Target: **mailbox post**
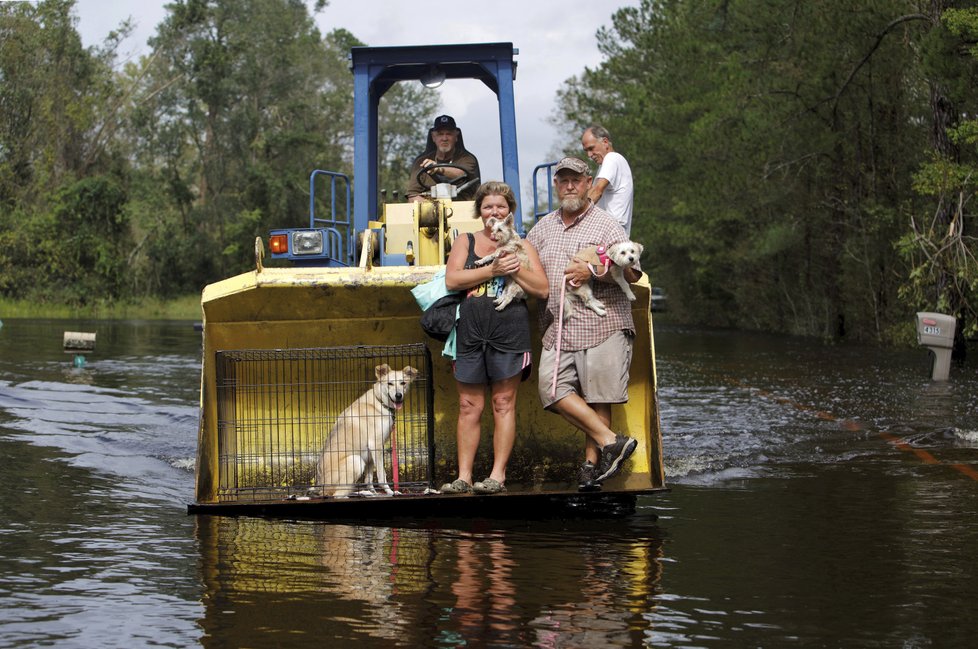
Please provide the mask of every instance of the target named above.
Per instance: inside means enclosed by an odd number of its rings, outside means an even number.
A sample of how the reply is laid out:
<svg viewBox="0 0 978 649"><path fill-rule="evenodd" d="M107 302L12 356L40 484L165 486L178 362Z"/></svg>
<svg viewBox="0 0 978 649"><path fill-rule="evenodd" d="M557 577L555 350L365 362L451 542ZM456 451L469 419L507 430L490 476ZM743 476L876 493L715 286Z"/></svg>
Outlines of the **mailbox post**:
<svg viewBox="0 0 978 649"><path fill-rule="evenodd" d="M949 377L950 362L956 324L955 318L949 315L927 312L917 312L916 317L916 329L918 344L927 347L934 355L933 361L932 380L939 381L946 381Z"/></svg>

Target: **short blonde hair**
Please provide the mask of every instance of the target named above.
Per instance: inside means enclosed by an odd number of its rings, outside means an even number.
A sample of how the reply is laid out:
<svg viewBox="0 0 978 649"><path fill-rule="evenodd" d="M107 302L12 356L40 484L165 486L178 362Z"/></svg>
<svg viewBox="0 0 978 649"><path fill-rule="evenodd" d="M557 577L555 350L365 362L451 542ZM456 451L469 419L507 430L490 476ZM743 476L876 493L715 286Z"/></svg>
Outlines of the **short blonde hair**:
<svg viewBox="0 0 978 649"><path fill-rule="evenodd" d="M494 195L498 195L504 197L509 207L510 213L515 213L517 209L516 199L513 191L507 183L499 181L488 181L480 186L476 192L474 198L475 205L474 216L477 217L480 215L482 202L487 196Z"/></svg>

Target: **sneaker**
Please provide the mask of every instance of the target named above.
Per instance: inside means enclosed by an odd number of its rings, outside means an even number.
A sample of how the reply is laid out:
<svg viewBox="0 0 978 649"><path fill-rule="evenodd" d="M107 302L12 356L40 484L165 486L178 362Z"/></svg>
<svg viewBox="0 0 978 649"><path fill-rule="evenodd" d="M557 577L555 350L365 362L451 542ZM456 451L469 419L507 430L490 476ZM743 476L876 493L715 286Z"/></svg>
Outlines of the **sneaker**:
<svg viewBox="0 0 978 649"><path fill-rule="evenodd" d="M605 446L601 450L601 457L598 468L598 475L595 481L600 483L616 475L620 470L625 460L627 460L634 451L637 446L637 440L616 433L615 442Z"/></svg>
<svg viewBox="0 0 978 649"><path fill-rule="evenodd" d="M586 491L592 491L600 489L600 485L594 480L597 476L598 467L589 461L587 461L579 467L578 476L578 490L583 492Z"/></svg>

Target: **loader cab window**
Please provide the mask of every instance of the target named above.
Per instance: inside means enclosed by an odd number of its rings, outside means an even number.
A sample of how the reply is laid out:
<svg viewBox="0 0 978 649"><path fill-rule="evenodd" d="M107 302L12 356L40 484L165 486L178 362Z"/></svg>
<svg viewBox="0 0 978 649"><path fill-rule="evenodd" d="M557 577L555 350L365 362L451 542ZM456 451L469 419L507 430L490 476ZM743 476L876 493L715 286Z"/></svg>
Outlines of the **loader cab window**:
<svg viewBox="0 0 978 649"><path fill-rule="evenodd" d="M465 148L463 134L452 116L441 115L436 117L429 131L425 150L415 158L412 164L405 193L408 201L421 201L434 184L449 183L459 187L459 200L471 200L480 182L479 159Z"/></svg>

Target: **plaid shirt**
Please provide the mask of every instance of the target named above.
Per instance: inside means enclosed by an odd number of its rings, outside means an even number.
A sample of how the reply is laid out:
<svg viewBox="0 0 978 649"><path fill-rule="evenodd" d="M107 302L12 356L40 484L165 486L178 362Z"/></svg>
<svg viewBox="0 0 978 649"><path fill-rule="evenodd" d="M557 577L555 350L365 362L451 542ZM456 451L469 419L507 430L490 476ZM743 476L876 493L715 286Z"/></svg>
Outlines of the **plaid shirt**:
<svg viewBox="0 0 978 649"><path fill-rule="evenodd" d="M564 226L560 208L544 217L528 232L527 239L538 252L550 285L550 297L540 312L540 328L544 331L543 346L548 350L554 347L556 340L556 323L559 312L564 271L573 256L582 249L596 245L609 246L629 239L616 219L592 204L568 227ZM562 351L577 351L596 347L617 331L626 331L634 336L634 325L631 313L631 303L617 285L594 280L591 285L596 298L602 301L607 308L607 315L603 318L576 302L572 316L565 320L561 337Z"/></svg>

